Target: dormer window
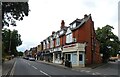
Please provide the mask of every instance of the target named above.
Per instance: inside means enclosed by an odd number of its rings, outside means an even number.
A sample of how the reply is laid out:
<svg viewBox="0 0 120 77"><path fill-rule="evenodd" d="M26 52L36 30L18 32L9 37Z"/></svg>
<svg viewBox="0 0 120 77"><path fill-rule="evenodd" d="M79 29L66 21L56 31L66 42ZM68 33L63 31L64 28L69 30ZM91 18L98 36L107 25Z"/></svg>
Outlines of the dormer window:
<svg viewBox="0 0 120 77"><path fill-rule="evenodd" d="M64 30L60 31L60 35L61 35L65 32L63 31Z"/></svg>
<svg viewBox="0 0 120 77"><path fill-rule="evenodd" d="M75 22L72 26L72 28L75 28L76 27L76 23Z"/></svg>

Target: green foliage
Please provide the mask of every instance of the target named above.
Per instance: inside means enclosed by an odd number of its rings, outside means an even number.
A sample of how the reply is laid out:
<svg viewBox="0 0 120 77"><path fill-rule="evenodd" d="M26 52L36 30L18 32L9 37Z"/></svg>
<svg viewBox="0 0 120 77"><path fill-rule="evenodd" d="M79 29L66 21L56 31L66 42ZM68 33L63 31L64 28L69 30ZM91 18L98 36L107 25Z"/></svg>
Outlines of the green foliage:
<svg viewBox="0 0 120 77"><path fill-rule="evenodd" d="M108 25L105 26L100 29L99 27L96 31L96 35L98 40L99 40L100 44L100 52L103 53L103 62L106 62L109 58L109 57L117 54L117 52L120 48L120 42L118 38L112 31L112 29L114 29L112 26Z"/></svg>
<svg viewBox="0 0 120 77"><path fill-rule="evenodd" d="M15 54L13 55L17 56L17 51L16 47L21 45L22 43L21 39L21 35L17 33L19 32L16 30L11 31L10 29L6 29L6 28L2 30L2 44L3 48L2 46L3 56L5 54L10 55ZM9 52L10 51L12 52Z"/></svg>
<svg viewBox="0 0 120 77"><path fill-rule="evenodd" d="M18 56L23 56L23 52L18 52Z"/></svg>
<svg viewBox="0 0 120 77"><path fill-rule="evenodd" d="M2 2L2 28L3 26L7 26L11 25L16 26L16 21L14 20L20 20L18 21L23 20L24 15L25 16L28 16L29 11L29 7L28 2Z"/></svg>

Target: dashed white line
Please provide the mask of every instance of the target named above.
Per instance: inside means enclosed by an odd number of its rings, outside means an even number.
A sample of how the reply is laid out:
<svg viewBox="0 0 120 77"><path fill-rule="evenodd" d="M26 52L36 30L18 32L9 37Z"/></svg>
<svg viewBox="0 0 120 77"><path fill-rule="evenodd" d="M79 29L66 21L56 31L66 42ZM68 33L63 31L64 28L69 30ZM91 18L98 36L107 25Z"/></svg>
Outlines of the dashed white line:
<svg viewBox="0 0 120 77"><path fill-rule="evenodd" d="M30 63L26 63L29 65L30 65Z"/></svg>
<svg viewBox="0 0 120 77"><path fill-rule="evenodd" d="M84 71L88 73L91 71Z"/></svg>
<svg viewBox="0 0 120 77"><path fill-rule="evenodd" d="M38 69L34 66L31 66L35 69Z"/></svg>
<svg viewBox="0 0 120 77"><path fill-rule="evenodd" d="M94 73L92 73L92 75L97 75Z"/></svg>
<svg viewBox="0 0 120 77"><path fill-rule="evenodd" d="M81 72L84 72L86 70L81 70Z"/></svg>
<svg viewBox="0 0 120 77"><path fill-rule="evenodd" d="M51 77L51 76L41 70L40 69L41 74L42 72L43 74L48 76Z"/></svg>
<svg viewBox="0 0 120 77"><path fill-rule="evenodd" d="M97 75L100 75L101 73L96 72Z"/></svg>

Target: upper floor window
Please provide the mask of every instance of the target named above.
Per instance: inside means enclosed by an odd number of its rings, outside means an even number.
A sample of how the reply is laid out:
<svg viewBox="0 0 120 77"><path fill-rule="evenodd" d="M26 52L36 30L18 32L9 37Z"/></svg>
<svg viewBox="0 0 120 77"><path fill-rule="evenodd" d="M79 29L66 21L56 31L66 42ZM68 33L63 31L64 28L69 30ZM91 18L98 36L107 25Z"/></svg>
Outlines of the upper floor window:
<svg viewBox="0 0 120 77"><path fill-rule="evenodd" d="M72 41L72 33L70 33L66 35L66 43L71 43Z"/></svg>
<svg viewBox="0 0 120 77"><path fill-rule="evenodd" d="M51 36L50 41L50 48L52 48L54 43L53 39L52 38Z"/></svg>
<svg viewBox="0 0 120 77"><path fill-rule="evenodd" d="M49 48L49 42L47 38L46 41L47 48Z"/></svg>
<svg viewBox="0 0 120 77"><path fill-rule="evenodd" d="M43 43L43 49L45 49L46 48L45 43L44 41Z"/></svg>
<svg viewBox="0 0 120 77"><path fill-rule="evenodd" d="M59 46L60 44L60 39L58 35L56 37L56 46Z"/></svg>
<svg viewBox="0 0 120 77"><path fill-rule="evenodd" d="M61 36L64 32L62 29L60 32L60 34Z"/></svg>
<svg viewBox="0 0 120 77"><path fill-rule="evenodd" d="M53 34L53 39L57 38L56 37L56 33Z"/></svg>
<svg viewBox="0 0 120 77"><path fill-rule="evenodd" d="M72 25L74 29L76 27L76 23L75 23Z"/></svg>
<svg viewBox="0 0 120 77"><path fill-rule="evenodd" d="M72 31L70 29L69 27L66 33L66 43L71 43L72 41Z"/></svg>

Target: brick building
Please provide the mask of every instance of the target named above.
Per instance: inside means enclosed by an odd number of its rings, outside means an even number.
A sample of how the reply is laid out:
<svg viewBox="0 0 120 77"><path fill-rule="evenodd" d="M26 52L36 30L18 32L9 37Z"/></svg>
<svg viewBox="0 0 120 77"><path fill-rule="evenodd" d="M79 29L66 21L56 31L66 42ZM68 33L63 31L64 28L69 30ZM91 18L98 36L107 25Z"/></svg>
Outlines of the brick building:
<svg viewBox="0 0 120 77"><path fill-rule="evenodd" d="M56 32L54 32L53 30L52 35L51 35L47 38L41 42L42 51L44 55L40 55L43 56L46 61L50 60L54 63L61 63L61 57L64 56L65 60L67 60L71 61L72 65L72 66L76 66L85 67L87 65L97 63L101 63L101 57L99 51L99 42L97 41L94 27L94 22L92 20L91 14L87 15L83 15L85 16L81 19L77 19L73 21L73 22L68 25L71 25L66 27L65 24L64 20L62 20L60 30L59 30Z"/></svg>

